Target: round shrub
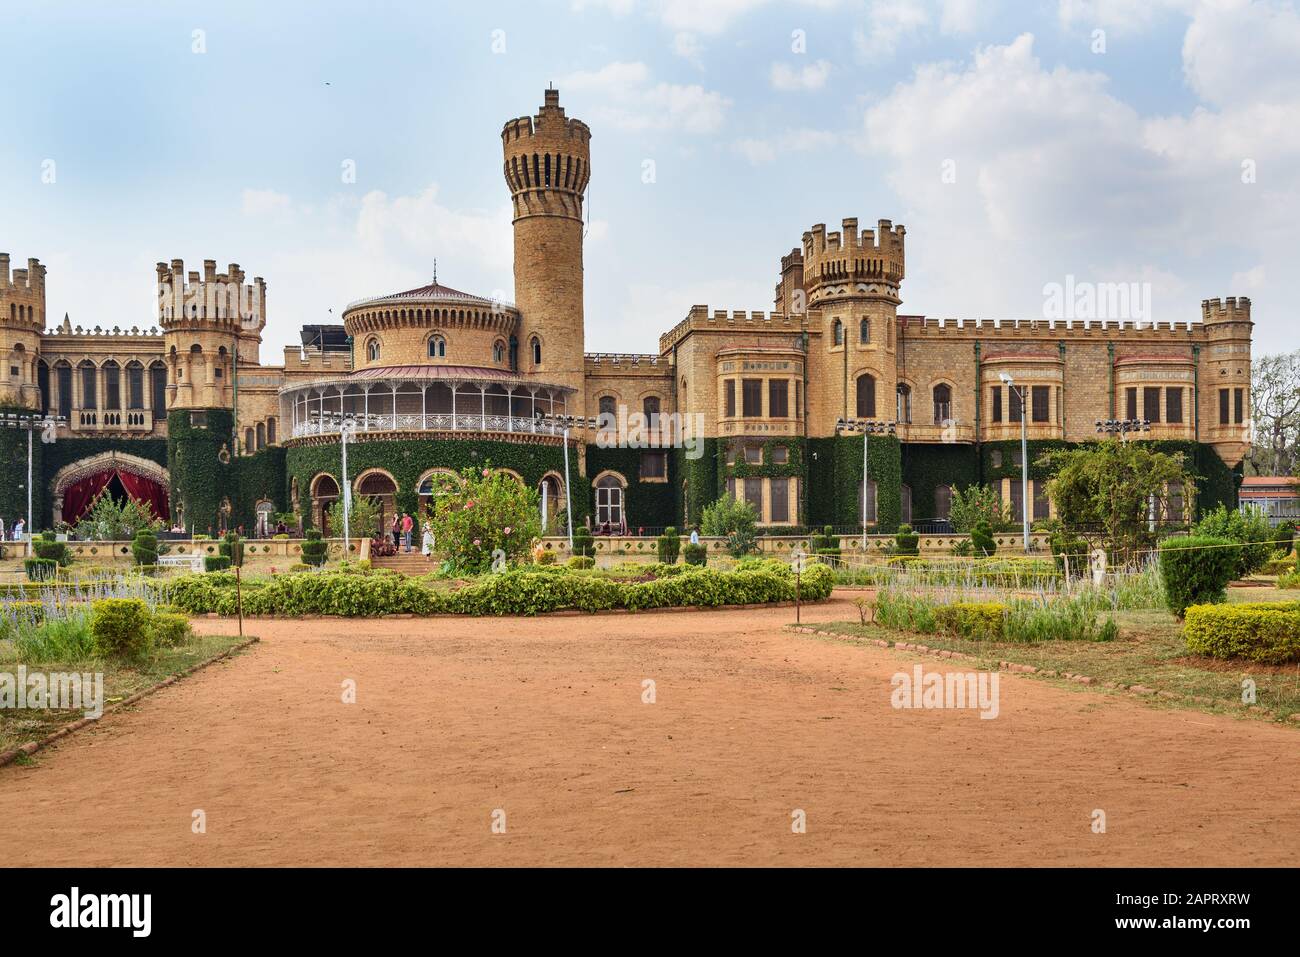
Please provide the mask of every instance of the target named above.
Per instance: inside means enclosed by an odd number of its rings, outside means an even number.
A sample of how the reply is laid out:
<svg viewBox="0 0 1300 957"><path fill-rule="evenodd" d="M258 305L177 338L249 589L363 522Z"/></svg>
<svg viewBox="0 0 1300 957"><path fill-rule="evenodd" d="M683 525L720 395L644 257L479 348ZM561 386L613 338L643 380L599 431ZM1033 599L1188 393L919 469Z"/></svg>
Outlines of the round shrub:
<svg viewBox="0 0 1300 957"><path fill-rule="evenodd" d="M978 557L987 557L993 555L996 551L996 544L991 526L985 521L977 521L971 530L970 536L974 554Z"/></svg>
<svg viewBox="0 0 1300 957"><path fill-rule="evenodd" d="M901 524L895 537L896 545L896 555L919 555L919 534L915 533L909 524Z"/></svg>
<svg viewBox="0 0 1300 957"><path fill-rule="evenodd" d="M152 641L156 647L176 647L188 641L193 636L193 629L188 619L184 614L171 612L155 612L150 619L150 626L152 630Z"/></svg>
<svg viewBox="0 0 1300 957"><path fill-rule="evenodd" d="M703 567L707 565L707 547L703 544L699 544L687 543L684 547L683 551L685 562L690 565L699 566Z"/></svg>
<svg viewBox="0 0 1300 957"><path fill-rule="evenodd" d="M577 570L584 570L593 568L595 564L595 560L589 556L581 555L575 555L566 562L566 567Z"/></svg>
<svg viewBox="0 0 1300 957"><path fill-rule="evenodd" d="M142 599L110 598L98 600L92 603L91 633L95 652L99 655L132 659L142 658L150 651L153 634L150 611Z"/></svg>
<svg viewBox="0 0 1300 957"><path fill-rule="evenodd" d="M676 527L668 526L665 530L663 535L657 538L656 542L659 562L670 565L676 563L679 555L681 544Z"/></svg>
<svg viewBox="0 0 1300 957"><path fill-rule="evenodd" d="M1160 545L1159 557L1161 574L1165 583L1166 601L1170 610L1181 619L1189 605L1219 603L1226 599L1227 584L1234 579L1239 559L1238 550L1227 546L1231 544L1225 539L1207 536L1181 536L1167 539Z"/></svg>

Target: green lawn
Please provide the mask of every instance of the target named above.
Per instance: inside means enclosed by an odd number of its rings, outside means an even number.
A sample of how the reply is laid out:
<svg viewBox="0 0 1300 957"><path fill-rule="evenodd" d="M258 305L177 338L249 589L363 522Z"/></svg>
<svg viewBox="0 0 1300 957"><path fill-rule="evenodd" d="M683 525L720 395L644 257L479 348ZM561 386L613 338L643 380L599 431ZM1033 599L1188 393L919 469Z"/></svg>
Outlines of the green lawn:
<svg viewBox="0 0 1300 957"><path fill-rule="evenodd" d="M19 664L24 664L28 672L54 672L103 673L105 711L120 701L190 667L221 654L242 640L236 636L195 636L182 646L162 650L151 663L137 667L95 659L73 662L42 663L17 661L11 641L0 641L0 671L16 675ZM2 708L0 712L0 752L43 738L63 725L83 717L84 712Z"/></svg>
<svg viewBox="0 0 1300 957"><path fill-rule="evenodd" d="M1176 697L1146 696L1155 706L1186 707L1239 714L1271 720L1300 712L1300 663L1281 666L1258 665L1247 662L1224 661L1189 655L1181 635L1181 626L1167 611L1153 610L1117 612L1121 638L1112 642L1057 641L1035 644L972 641L935 634L917 635L851 621L817 625L819 630L832 631L848 640L863 639L915 642L931 648L958 651L976 656L976 668L995 668L1000 660L1057 672L1092 676L1098 683L1087 687L1061 678L1042 677L1038 679L1108 692L1105 682L1172 693ZM1288 600L1300 595L1271 588L1232 588L1229 593L1229 602ZM1248 677L1256 683L1257 705L1274 713L1251 712L1242 704L1242 681Z"/></svg>

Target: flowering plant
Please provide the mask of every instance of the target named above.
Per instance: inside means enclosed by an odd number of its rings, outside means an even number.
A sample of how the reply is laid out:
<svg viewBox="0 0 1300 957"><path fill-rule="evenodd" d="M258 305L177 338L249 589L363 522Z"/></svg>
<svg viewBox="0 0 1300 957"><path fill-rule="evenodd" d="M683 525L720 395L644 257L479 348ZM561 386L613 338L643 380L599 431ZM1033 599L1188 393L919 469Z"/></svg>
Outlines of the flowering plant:
<svg viewBox="0 0 1300 957"><path fill-rule="evenodd" d="M438 498L433 520L436 537L441 549L456 572L464 574L487 571L491 567L494 550L502 549L508 562L515 562L527 555L530 541L540 534L540 501L538 492L523 485L510 474L484 468L464 470L461 485Z"/></svg>

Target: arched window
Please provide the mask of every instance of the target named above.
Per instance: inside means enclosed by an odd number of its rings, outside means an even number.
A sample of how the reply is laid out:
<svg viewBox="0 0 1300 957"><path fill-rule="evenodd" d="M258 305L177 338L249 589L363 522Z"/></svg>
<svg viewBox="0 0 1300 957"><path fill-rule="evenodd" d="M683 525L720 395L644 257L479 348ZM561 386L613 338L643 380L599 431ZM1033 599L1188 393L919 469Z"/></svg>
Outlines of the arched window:
<svg viewBox="0 0 1300 957"><path fill-rule="evenodd" d="M844 335L843 324L839 319L835 319L832 324L833 342L833 346L842 346L844 342Z"/></svg>
<svg viewBox="0 0 1300 957"><path fill-rule="evenodd" d="M535 336L530 339L530 349L532 353L532 360L534 365L540 365L542 362L542 351L540 339Z"/></svg>
<svg viewBox="0 0 1300 957"><path fill-rule="evenodd" d="M900 423L910 423L911 419L911 390L908 385L901 383L897 385L896 394L896 420Z"/></svg>
<svg viewBox="0 0 1300 957"><path fill-rule="evenodd" d="M606 432L614 431L617 427L617 415L616 400L614 396L606 395L598 398L598 430Z"/></svg>
<svg viewBox="0 0 1300 957"><path fill-rule="evenodd" d="M876 414L876 381L872 375L867 372L858 377L856 384L856 417L861 418L874 418Z"/></svg>
<svg viewBox="0 0 1300 957"><path fill-rule="evenodd" d="M428 356L431 358L445 358L446 354L446 341L441 335L433 335L428 341Z"/></svg>
<svg viewBox="0 0 1300 957"><path fill-rule="evenodd" d="M149 369L150 379L150 405L154 419L166 419L166 404L167 370L165 364L156 361Z"/></svg>
<svg viewBox="0 0 1300 957"><path fill-rule="evenodd" d="M912 520L912 495L910 485L905 484L900 486L900 522L910 524Z"/></svg>
<svg viewBox="0 0 1300 957"><path fill-rule="evenodd" d="M260 449L264 448L266 444L266 431L264 423L258 423L256 426L256 447Z"/></svg>
<svg viewBox="0 0 1300 957"><path fill-rule="evenodd" d="M71 365L65 360L61 360L55 364L55 370L58 410L60 414L70 419L73 411L73 378Z"/></svg>
<svg viewBox="0 0 1300 957"><path fill-rule="evenodd" d="M658 427L660 411L660 399L656 396L648 396L643 401L643 412L649 426L653 429Z"/></svg>
<svg viewBox="0 0 1300 957"><path fill-rule="evenodd" d="M504 341L498 340L493 344L493 362L497 364L504 364L506 355L506 346Z"/></svg>
<svg viewBox="0 0 1300 957"><path fill-rule="evenodd" d="M121 408L121 390L120 369L117 363L110 359L103 366L105 385L105 410L117 410Z"/></svg>
<svg viewBox="0 0 1300 957"><path fill-rule="evenodd" d="M140 362L132 360L127 366L127 408L131 410L144 410L144 367Z"/></svg>
<svg viewBox="0 0 1300 957"><path fill-rule="evenodd" d="M254 430L250 427L245 429L244 436L244 440L245 452L252 452L256 450Z"/></svg>
<svg viewBox="0 0 1300 957"><path fill-rule="evenodd" d="M861 344L869 344L871 340L871 331L870 320L864 317L860 319L859 328L859 339Z"/></svg>
<svg viewBox="0 0 1300 957"><path fill-rule="evenodd" d="M933 416L934 424L941 425L952 419L952 396L951 387L945 384L939 384L933 388Z"/></svg>
<svg viewBox="0 0 1300 957"><path fill-rule="evenodd" d="M376 338L371 338L367 344L367 355L368 361L375 361L379 360L381 353L380 341Z"/></svg>
<svg viewBox="0 0 1300 957"><path fill-rule="evenodd" d="M98 409L97 386L97 370L94 364L87 359L80 365L82 391L81 400L81 409Z"/></svg>
<svg viewBox="0 0 1300 957"><path fill-rule="evenodd" d="M275 444L277 440L276 436L277 418L271 417L266 420L266 440L268 444Z"/></svg>
<svg viewBox="0 0 1300 957"><path fill-rule="evenodd" d="M610 532L620 531L624 524L624 487L617 475L607 474L598 479L595 486L596 498L596 520L598 529Z"/></svg>

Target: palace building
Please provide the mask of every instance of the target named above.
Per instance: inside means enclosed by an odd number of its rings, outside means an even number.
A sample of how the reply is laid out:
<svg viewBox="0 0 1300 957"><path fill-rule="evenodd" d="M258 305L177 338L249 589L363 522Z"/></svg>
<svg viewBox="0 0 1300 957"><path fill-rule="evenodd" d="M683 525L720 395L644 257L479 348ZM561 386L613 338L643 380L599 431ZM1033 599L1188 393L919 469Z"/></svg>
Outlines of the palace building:
<svg viewBox="0 0 1300 957"><path fill-rule="evenodd" d="M952 490L976 483L995 486L1020 512L1021 424L1027 429L1033 515L1049 516L1039 452L1098 438L1097 420L1146 419L1138 439L1184 453L1199 481L1186 506L1234 505L1248 439L1251 328L1249 299L1205 300L1200 317L1156 324L1114 320L951 320L899 312L905 275L905 228L883 219L870 229L847 217L835 231L815 224L780 262L773 312L749 312L683 304L684 318L647 354L603 354L584 351L583 202L590 175L590 128L567 115L553 89L535 115L509 120L502 131L503 174L513 202L515 304L463 292L438 283L362 299L344 308L341 326L309 325L276 365L261 356L269 284L234 265L188 272L180 259L156 265L157 311L107 328L48 322L46 270L35 258L21 270L0 254L0 408L61 416L53 441L35 443L36 526L73 521L101 494L130 495L196 532L236 525L265 529L274 513L294 511L306 526L322 526L342 484L340 430L349 419L349 481L390 513L425 506L464 467L501 468L540 492L546 521L554 530L568 499L576 522L631 531L695 524L703 507L728 492L754 503L767 530L826 525L857 526L864 516L881 531L945 522ZM26 511L26 436L0 429L0 515L9 521ZM863 436L839 426L846 420L870 420L867 493L863 501Z"/></svg>

